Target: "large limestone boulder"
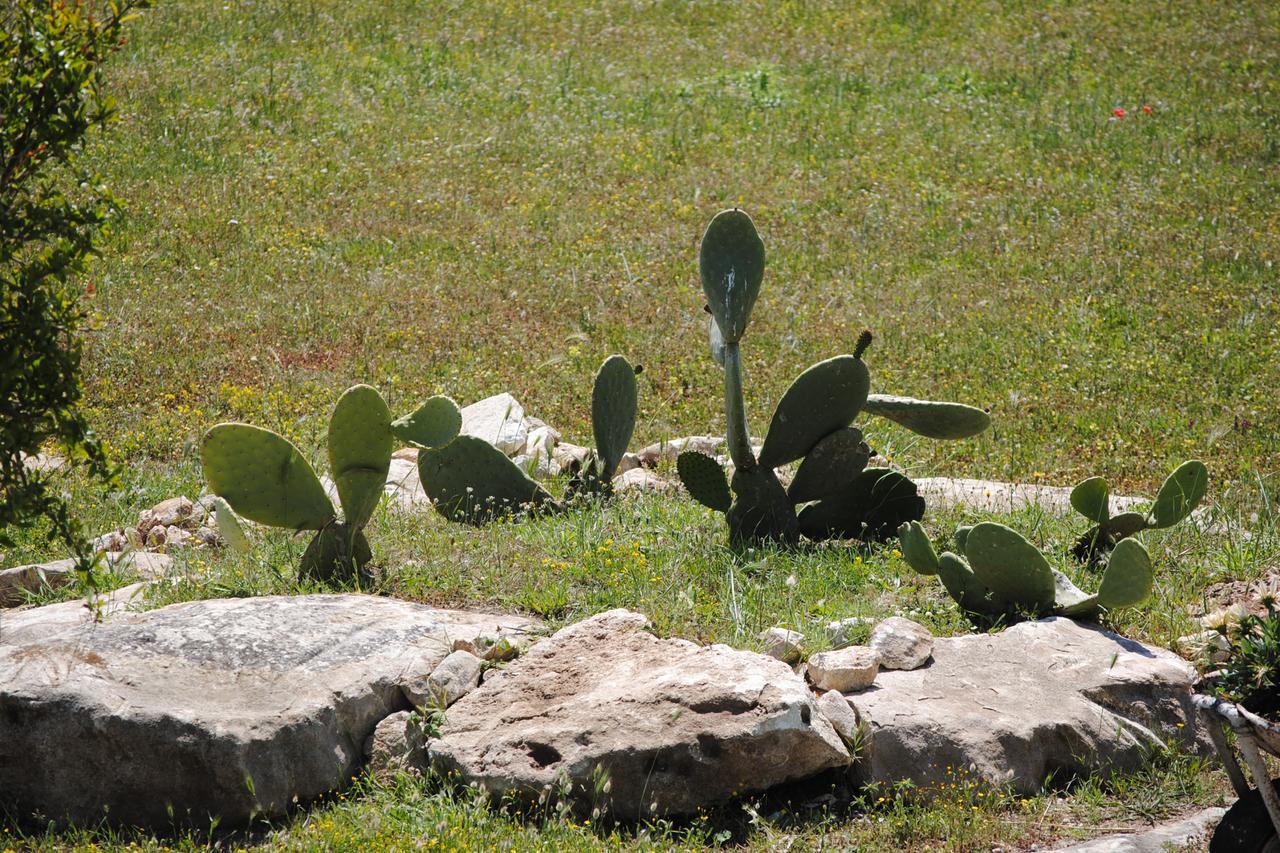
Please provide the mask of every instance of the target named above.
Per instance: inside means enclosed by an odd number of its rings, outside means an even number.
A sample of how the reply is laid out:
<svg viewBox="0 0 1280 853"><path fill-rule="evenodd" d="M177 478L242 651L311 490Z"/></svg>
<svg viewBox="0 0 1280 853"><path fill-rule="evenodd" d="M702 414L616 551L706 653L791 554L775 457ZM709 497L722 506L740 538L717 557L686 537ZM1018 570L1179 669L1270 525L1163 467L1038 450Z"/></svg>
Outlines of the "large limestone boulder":
<svg viewBox="0 0 1280 853"><path fill-rule="evenodd" d="M140 613L121 610L103 622L81 621L66 613L44 620L29 617L15 630L0 630L0 796L20 810L78 822L97 821L106 813L115 822L167 829L175 821L206 826L213 815L227 826L282 813L290 806L341 787L362 765L364 744L382 718L410 707L401 688L406 681L426 675L446 657L456 639L517 634L535 627L525 619L438 610L395 600L359 595L311 595L188 602Z"/></svg>
<svg viewBox="0 0 1280 853"><path fill-rule="evenodd" d="M476 402L461 409L462 420L461 433L479 438L493 445L510 457L524 451L530 430L520 403L510 393L501 393Z"/></svg>
<svg viewBox="0 0 1280 853"><path fill-rule="evenodd" d="M784 663L756 653L653 636L643 615L616 609L577 623L538 643L503 671L490 673L481 685L450 708L440 737L429 744L433 763L493 792L531 799L567 778L581 807L593 807L593 776L599 768L609 781L608 807L612 815L626 819L694 812L700 807L847 764L850 755L801 678Z"/></svg>
<svg viewBox="0 0 1280 853"><path fill-rule="evenodd" d="M1052 773L1060 782L1077 772L1124 770L1137 766L1150 748L1171 736L1193 744L1196 720L1190 701L1193 668L1171 652L1141 644L1102 629L1061 617L1018 624L1000 633L935 639L932 663L917 669L880 671L873 689L848 697L865 729L864 750L855 769L863 781L887 783L908 779L922 786L945 782L948 768L965 768L994 784L1011 783L1017 792L1037 792Z"/></svg>

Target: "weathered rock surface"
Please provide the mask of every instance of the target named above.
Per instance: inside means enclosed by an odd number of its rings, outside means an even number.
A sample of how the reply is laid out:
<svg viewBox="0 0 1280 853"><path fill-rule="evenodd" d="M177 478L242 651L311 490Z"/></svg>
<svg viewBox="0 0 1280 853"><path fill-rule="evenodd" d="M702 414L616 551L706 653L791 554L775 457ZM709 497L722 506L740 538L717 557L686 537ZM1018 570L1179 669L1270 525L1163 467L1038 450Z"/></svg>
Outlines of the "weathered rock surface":
<svg viewBox="0 0 1280 853"><path fill-rule="evenodd" d="M932 664L911 671L881 671L874 688L848 698L866 727L864 750L854 771L865 782L893 783L907 778L921 786L944 782L948 767L965 767L994 784L1010 783L1017 792L1037 792L1052 773L1062 778L1073 773L1133 769L1150 746L1170 736L1193 744L1196 721L1190 702L1192 668L1176 655L1064 617L1021 623L998 634L935 639Z"/></svg>
<svg viewBox="0 0 1280 853"><path fill-rule="evenodd" d="M843 692L860 691L872 685L876 678L880 665L879 656L873 649L863 646L851 646L840 649L818 653L810 656L806 665L809 680L819 689Z"/></svg>
<svg viewBox="0 0 1280 853"><path fill-rule="evenodd" d="M476 655L464 650L451 651L427 676L408 678L401 687L406 698L414 707L422 708L448 707L479 684L483 663Z"/></svg>
<svg viewBox="0 0 1280 853"><path fill-rule="evenodd" d="M934 639L932 633L923 625L902 617L890 617L877 624L872 630L868 644L879 656L881 668L888 670L911 670L923 665L931 656Z"/></svg>
<svg viewBox="0 0 1280 853"><path fill-rule="evenodd" d="M514 456L524 449L530 430L521 405L510 393L501 393L476 402L461 409L462 420L461 433L477 437L490 443L509 456Z"/></svg>
<svg viewBox="0 0 1280 853"><path fill-rule="evenodd" d="M526 619L438 610L395 600L359 595L311 595L188 602L141 613L118 612L103 623L31 624L0 635L0 791L17 809L80 822L100 820L105 808L115 822L168 828L174 820L204 825L216 814L226 826L243 823L253 815L278 815L291 805L341 787L363 762L363 746L379 721L407 706L401 684L442 661L457 637L518 632L534 627Z"/></svg>
<svg viewBox="0 0 1280 853"><path fill-rule="evenodd" d="M422 727L410 711L399 711L385 718L377 724L372 735L365 743L364 752L368 770L378 777L386 779L398 771L418 772L426 766L428 740Z"/></svg>
<svg viewBox="0 0 1280 853"><path fill-rule="evenodd" d="M11 607L23 603L26 593L37 592L43 588L57 589L75 581L75 562L72 558L50 562L16 567L0 571L0 607ZM115 570L124 574L133 573L145 578L155 578L165 575L172 566L172 558L166 555L143 552L105 554L106 563Z"/></svg>
<svg viewBox="0 0 1280 853"><path fill-rule="evenodd" d="M874 618L854 616L828 623L826 627L827 637L833 648L840 648L854 643L857 637L864 636L875 623Z"/></svg>
<svg viewBox="0 0 1280 853"><path fill-rule="evenodd" d="M856 713L845 696L838 691L830 690L818 697L817 704L818 709L832 725L835 730L846 743L852 743L857 738L859 723Z"/></svg>
<svg viewBox="0 0 1280 853"><path fill-rule="evenodd" d="M760 654L651 636L645 616L617 609L572 625L536 645L504 670L489 672L483 684L450 708L440 737L429 744L432 763L496 793L534 798L565 775L580 806L592 808L592 775L598 766L610 778L609 813L626 819L685 812L848 763L849 754L802 680L784 664Z"/></svg>
<svg viewBox="0 0 1280 853"><path fill-rule="evenodd" d="M779 627L768 628L760 637L764 644L766 655L789 664L798 662L802 654L802 646L805 639L804 635L800 632Z"/></svg>
<svg viewBox="0 0 1280 853"><path fill-rule="evenodd" d="M714 456L723 448L725 441L723 437L715 436L689 436L667 440L649 445L636 454L638 463L646 467L655 467L662 461L674 462L680 453L686 450L700 452Z"/></svg>
<svg viewBox="0 0 1280 853"><path fill-rule="evenodd" d="M1070 488L1044 485L957 478L935 477L915 479L919 494L931 505L952 507L961 506L983 513L1009 513L1035 505L1055 514L1065 514L1073 512L1070 505ZM1111 495L1110 506L1113 514L1128 511L1150 501L1138 497Z"/></svg>
<svg viewBox="0 0 1280 853"><path fill-rule="evenodd" d="M614 477L613 482L614 491L619 493L632 492L670 493L677 490L676 484L660 476L651 470L641 467L633 467Z"/></svg>
<svg viewBox="0 0 1280 853"><path fill-rule="evenodd" d="M1104 837L1078 845L1054 848L1059 853L1164 853L1171 850L1183 850L1208 838L1219 823L1226 810L1218 806L1201 810L1183 818L1156 825L1144 830Z"/></svg>
<svg viewBox="0 0 1280 853"><path fill-rule="evenodd" d="M144 609L147 602L146 593L152 582L142 581L85 599L80 599L49 605L9 610L0 615L0 648L34 643L46 636L53 635L70 628L88 629L96 622L108 619L123 611Z"/></svg>

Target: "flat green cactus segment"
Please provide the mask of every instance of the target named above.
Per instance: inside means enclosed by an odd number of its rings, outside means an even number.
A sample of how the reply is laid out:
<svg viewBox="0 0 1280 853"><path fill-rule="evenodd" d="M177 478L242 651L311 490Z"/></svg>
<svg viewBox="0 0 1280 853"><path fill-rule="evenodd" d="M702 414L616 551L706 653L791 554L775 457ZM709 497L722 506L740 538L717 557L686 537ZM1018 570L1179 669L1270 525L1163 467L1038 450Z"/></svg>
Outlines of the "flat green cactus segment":
<svg viewBox="0 0 1280 853"><path fill-rule="evenodd" d="M1143 513L1135 512L1125 512L1110 518L1106 524L1106 530L1112 537L1118 540L1134 535L1147 527L1147 518Z"/></svg>
<svg viewBox="0 0 1280 853"><path fill-rule="evenodd" d="M1192 460L1184 463L1169 475L1160 489L1150 512L1152 526L1159 528L1166 528L1178 523L1185 518L1197 507L1207 490L1208 480L1208 472L1204 464L1198 460Z"/></svg>
<svg viewBox="0 0 1280 853"><path fill-rule="evenodd" d="M727 513L732 505L732 498L724 471L719 463L712 456L696 451L683 451L677 458L677 473L690 496L703 505L711 509Z"/></svg>
<svg viewBox="0 0 1280 853"><path fill-rule="evenodd" d="M330 466L347 524L356 529L364 528L382 496L389 468L394 439L391 430L391 414L386 403L377 390L367 385L357 385L347 390L338 400L330 420L327 441Z"/></svg>
<svg viewBox="0 0 1280 853"><path fill-rule="evenodd" d="M202 438L201 453L204 476L211 492L223 498L241 516L260 523L294 530L322 528L335 517L334 508L309 463L292 443L272 431L245 424L225 423L213 426Z"/></svg>
<svg viewBox="0 0 1280 853"><path fill-rule="evenodd" d="M898 535L904 560L917 572L927 575L936 575L939 570L938 557L926 532L919 521L911 521L899 526Z"/></svg>
<svg viewBox="0 0 1280 853"><path fill-rule="evenodd" d="M867 397L863 408L869 414L884 417L928 438L947 440L957 440L971 437L985 431L990 426L990 417L986 412L975 407L953 402L922 400L899 396L872 394Z"/></svg>
<svg viewBox="0 0 1280 853"><path fill-rule="evenodd" d="M732 479L732 487L735 498L727 514L731 542L736 548L768 541L786 543L796 542L799 534L796 516L791 503L773 470L759 465L746 468L737 468Z"/></svg>
<svg viewBox="0 0 1280 853"><path fill-rule="evenodd" d="M480 524L494 519L516 515L533 508L556 505L550 494L495 447L476 437L461 435L443 447L421 451L419 455L419 473L424 489L442 515L452 521Z"/></svg>
<svg viewBox="0 0 1280 853"><path fill-rule="evenodd" d="M1097 524L1105 524L1109 519L1109 485L1103 477L1092 477L1078 483L1072 490L1070 497L1071 506L1090 521Z"/></svg>
<svg viewBox="0 0 1280 853"><path fill-rule="evenodd" d="M842 355L813 365L796 378L777 405L758 460L762 466L772 468L787 464L805 456L826 436L849 425L857 415L866 399L870 384L869 372L864 362L850 355Z"/></svg>
<svg viewBox="0 0 1280 853"><path fill-rule="evenodd" d="M1098 603L1110 610L1137 605L1146 600L1152 592L1154 578L1149 554L1139 540L1130 538L1118 542L1110 557L1097 596Z"/></svg>
<svg viewBox="0 0 1280 853"><path fill-rule="evenodd" d="M732 209L719 212L711 221L702 239L699 256L701 282L712 314L726 343L737 343L745 331L762 282L765 265L764 246L751 219L743 210Z"/></svg>
<svg viewBox="0 0 1280 853"><path fill-rule="evenodd" d="M1043 554L1019 534L1007 526L993 522L983 522L974 526L966 537L965 555L977 579L992 592L993 601L1007 610L1016 609L1034 612L1046 612L1055 604L1056 587L1051 568Z"/></svg>
<svg viewBox="0 0 1280 853"><path fill-rule="evenodd" d="M887 541L895 536L902 524L922 518L924 510L924 499L918 496L915 484L902 474L883 468L862 471L846 490L804 507L799 516L800 532L810 539L852 538L867 541Z"/></svg>
<svg viewBox="0 0 1280 853"><path fill-rule="evenodd" d="M788 489L788 494L793 503L798 504L820 499L844 491L865 468L871 451L864 441L862 432L853 426L834 431L820 440L803 459Z"/></svg>
<svg viewBox="0 0 1280 853"><path fill-rule="evenodd" d="M969 532L973 529L973 525L963 525L957 527L953 534L953 541L959 552L964 553L966 543Z"/></svg>
<svg viewBox="0 0 1280 853"><path fill-rule="evenodd" d="M990 591L979 581L966 561L957 555L948 551L940 555L938 562L938 575L948 593L963 610L974 613L987 614L997 614L1003 611L993 603Z"/></svg>
<svg viewBox="0 0 1280 853"><path fill-rule="evenodd" d="M592 399L592 425L597 451L604 463L604 477L611 478L624 454L633 434L637 414L638 394L635 370L625 357L612 354L601 366L595 378Z"/></svg>
<svg viewBox="0 0 1280 853"><path fill-rule="evenodd" d="M409 444L424 448L430 448L442 446L453 440L460 433L462 422L461 413L456 403L448 396L438 395L428 399L416 410L392 422L391 431L395 437Z"/></svg>
<svg viewBox="0 0 1280 853"><path fill-rule="evenodd" d="M224 499L215 495L212 500L213 508L214 525L227 548L234 553L243 554L250 550L250 546L241 525L230 507Z"/></svg>
<svg viewBox="0 0 1280 853"><path fill-rule="evenodd" d="M725 363L725 342L714 317L708 317L708 342L710 351L714 359L719 366L723 368Z"/></svg>
<svg viewBox="0 0 1280 853"><path fill-rule="evenodd" d="M1091 596L1078 588L1066 575L1056 569L1052 571L1055 584L1055 607L1060 612L1079 607L1086 602L1093 602L1096 606L1096 596Z"/></svg>
<svg viewBox="0 0 1280 853"><path fill-rule="evenodd" d="M299 573L302 578L325 583L343 583L357 577L367 579L365 568L372 556L368 542L362 531L351 528L348 524L336 522L325 527L313 537L301 559Z"/></svg>

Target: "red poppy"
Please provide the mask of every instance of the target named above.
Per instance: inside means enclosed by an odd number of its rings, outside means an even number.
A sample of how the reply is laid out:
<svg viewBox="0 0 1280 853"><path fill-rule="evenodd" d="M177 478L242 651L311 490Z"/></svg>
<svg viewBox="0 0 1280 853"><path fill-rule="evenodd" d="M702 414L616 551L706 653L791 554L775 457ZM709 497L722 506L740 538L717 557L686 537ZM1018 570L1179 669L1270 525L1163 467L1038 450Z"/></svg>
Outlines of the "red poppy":
<svg viewBox="0 0 1280 853"><path fill-rule="evenodd" d="M1121 108L1117 108L1113 110L1113 116L1116 118L1121 119L1125 117L1127 113L1125 109Z"/></svg>
<svg viewBox="0 0 1280 853"><path fill-rule="evenodd" d="M1153 113L1153 108L1149 105L1143 105L1142 108L1143 113L1148 114Z"/></svg>
<svg viewBox="0 0 1280 853"><path fill-rule="evenodd" d="M91 281L86 285L85 290L85 295L88 297L93 297L96 292L96 284Z"/></svg>

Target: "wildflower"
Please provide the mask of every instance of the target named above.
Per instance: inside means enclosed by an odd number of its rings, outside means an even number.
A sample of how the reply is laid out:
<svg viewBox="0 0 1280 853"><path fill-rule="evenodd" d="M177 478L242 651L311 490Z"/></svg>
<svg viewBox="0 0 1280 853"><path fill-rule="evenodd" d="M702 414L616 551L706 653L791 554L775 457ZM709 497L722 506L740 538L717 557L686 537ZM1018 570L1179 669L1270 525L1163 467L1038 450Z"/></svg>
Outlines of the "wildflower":
<svg viewBox="0 0 1280 853"><path fill-rule="evenodd" d="M1118 107L1113 110L1113 116L1118 119L1123 119L1127 114L1126 110Z"/></svg>
<svg viewBox="0 0 1280 853"><path fill-rule="evenodd" d="M1151 105L1144 104L1141 109L1144 114L1150 114L1154 111Z"/></svg>

